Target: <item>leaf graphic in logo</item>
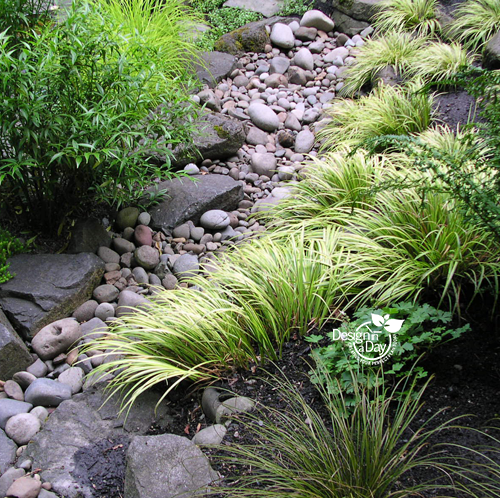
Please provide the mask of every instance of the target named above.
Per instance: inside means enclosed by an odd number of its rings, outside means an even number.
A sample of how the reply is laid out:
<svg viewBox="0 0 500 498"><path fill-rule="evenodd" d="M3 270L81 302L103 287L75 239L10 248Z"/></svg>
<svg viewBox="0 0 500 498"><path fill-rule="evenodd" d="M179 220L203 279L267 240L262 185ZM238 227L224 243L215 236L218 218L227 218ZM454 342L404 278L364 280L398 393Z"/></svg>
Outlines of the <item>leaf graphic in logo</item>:
<svg viewBox="0 0 500 498"><path fill-rule="evenodd" d="M383 326L383 325L385 321L383 316L376 314L372 313L371 315L372 323L377 326L379 327Z"/></svg>
<svg viewBox="0 0 500 498"><path fill-rule="evenodd" d="M390 319L386 322L384 329L385 327L385 330L391 333L395 333L398 332L401 328L404 322L404 320Z"/></svg>

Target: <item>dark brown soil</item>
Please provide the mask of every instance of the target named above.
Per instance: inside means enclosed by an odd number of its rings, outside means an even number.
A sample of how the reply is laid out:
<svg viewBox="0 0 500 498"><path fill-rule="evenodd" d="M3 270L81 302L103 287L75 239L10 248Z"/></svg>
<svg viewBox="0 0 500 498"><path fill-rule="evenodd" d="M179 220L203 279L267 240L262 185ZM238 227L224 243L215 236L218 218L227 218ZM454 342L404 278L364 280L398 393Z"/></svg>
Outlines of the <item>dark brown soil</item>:
<svg viewBox="0 0 500 498"><path fill-rule="evenodd" d="M476 99L472 96L468 94L465 90L458 89L442 93L438 93L435 100L435 108L437 112L437 117L438 121L449 126L452 130L456 130L459 125L462 127L467 124L480 120L479 113L480 110L477 108Z"/></svg>

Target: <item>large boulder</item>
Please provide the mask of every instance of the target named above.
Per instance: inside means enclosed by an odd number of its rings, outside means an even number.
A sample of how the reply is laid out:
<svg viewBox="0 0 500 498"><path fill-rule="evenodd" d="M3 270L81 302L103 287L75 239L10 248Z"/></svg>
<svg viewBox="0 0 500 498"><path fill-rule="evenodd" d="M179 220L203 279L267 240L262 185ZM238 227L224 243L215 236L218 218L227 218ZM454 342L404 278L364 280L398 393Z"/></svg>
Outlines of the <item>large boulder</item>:
<svg viewBox="0 0 500 498"><path fill-rule="evenodd" d="M483 56L483 67L491 70L495 70L500 69L500 32L492 37L486 45L484 49Z"/></svg>
<svg viewBox="0 0 500 498"><path fill-rule="evenodd" d="M336 27L339 32L344 33L351 36L358 34L369 26L370 26L370 23L366 21L355 19L338 10L332 10L332 17L334 17L336 23Z"/></svg>
<svg viewBox="0 0 500 498"><path fill-rule="evenodd" d="M77 222L71 232L71 239L68 248L66 252L70 254L76 254L84 252L95 253L99 247L104 246L109 247L111 244L111 235L97 219L88 219L86 220L81 220Z"/></svg>
<svg viewBox="0 0 500 498"><path fill-rule="evenodd" d="M127 464L125 478L125 498L186 498L200 495L213 481L218 480L218 474L211 468L207 459L198 447L191 441L183 437L171 434L165 434L156 436L137 436L133 438L127 452Z"/></svg>
<svg viewBox="0 0 500 498"><path fill-rule="evenodd" d="M327 0L329 1L322 2L330 5L333 9L341 12L355 19L362 21L370 22L373 16L377 11L377 4L383 0Z"/></svg>
<svg viewBox="0 0 500 498"><path fill-rule="evenodd" d="M286 24L290 24L295 19L290 17L280 17L276 16L261 21L257 21L249 23L244 26L224 35L216 41L215 46L216 50L235 55L241 55L247 52L261 53L265 51L265 46L270 43L270 38L266 26L271 27L278 22ZM260 5L267 4L267 2L259 2Z"/></svg>
<svg viewBox="0 0 500 498"><path fill-rule="evenodd" d="M208 85L213 88L221 81L229 76L236 67L237 60L235 56L224 52L213 51L211 52L203 52L201 55L201 63L196 64L195 67L196 75L201 82Z"/></svg>
<svg viewBox="0 0 500 498"><path fill-rule="evenodd" d="M90 298L93 290L100 280L104 272L104 263L96 254L84 253L74 255L64 254L20 254L9 259L10 265L9 270L16 276L0 286L0 304L12 324L17 331L27 338L34 336L42 327L54 321L71 315L74 310Z"/></svg>
<svg viewBox="0 0 500 498"><path fill-rule="evenodd" d="M223 6L228 7L239 8L259 13L268 18L277 14L281 9L285 0L267 0L264 2L261 0L227 0Z"/></svg>
<svg viewBox="0 0 500 498"><path fill-rule="evenodd" d="M167 199L150 210L151 218L150 226L155 230L161 230L170 234L174 228L190 220L197 224L202 214L210 209L220 209L226 211L231 211L237 208L238 204L243 198L243 191L242 184L227 176L219 175L196 175L190 178L182 178L165 181L158 184L158 188L168 190Z"/></svg>
<svg viewBox="0 0 500 498"><path fill-rule="evenodd" d="M236 154L245 141L245 133L242 122L219 113L211 112L201 116L196 126L197 131L193 136L193 147L178 146L173 152L174 158L171 162L176 166L181 166L204 159L222 159L236 155ZM159 162L164 163L166 158L160 157Z"/></svg>
<svg viewBox="0 0 500 498"><path fill-rule="evenodd" d="M155 412L155 408L162 394L148 392L139 397L124 420L124 415L118 415L120 408L120 399L115 396L104 404L109 392L105 391L105 383L100 383L64 402L52 413L42 429L29 444L24 455L33 461L33 468L40 468L42 481L51 482L55 492L67 498L92 498L100 495L93 488L91 479L95 472L101 472L106 469L106 478L113 482L123 478L125 459L125 451L121 462L117 455L121 443L126 448L131 434L145 435L153 423L164 430L172 422L166 402L161 402ZM111 459L105 461L106 455Z"/></svg>
<svg viewBox="0 0 500 498"><path fill-rule="evenodd" d="M33 361L27 348L23 342L15 331L2 310L0 310L0 380L7 380L11 378L13 374L19 371L25 370Z"/></svg>

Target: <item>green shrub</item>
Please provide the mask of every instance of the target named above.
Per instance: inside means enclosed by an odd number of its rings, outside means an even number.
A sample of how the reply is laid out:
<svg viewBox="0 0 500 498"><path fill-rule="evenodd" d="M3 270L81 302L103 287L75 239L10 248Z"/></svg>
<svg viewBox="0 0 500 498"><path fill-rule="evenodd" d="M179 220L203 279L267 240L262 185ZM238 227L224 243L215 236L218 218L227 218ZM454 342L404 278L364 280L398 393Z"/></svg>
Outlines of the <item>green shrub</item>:
<svg viewBox="0 0 500 498"><path fill-rule="evenodd" d="M387 85L381 85L370 94L357 100L345 100L335 103L326 111L331 120L319 133L319 137L323 140L322 149L337 149L343 147L351 147L361 144L364 140L383 135L404 135L422 131L430 126L434 113L433 106L434 96L420 91L421 82L417 81L404 87L394 87Z"/></svg>
<svg viewBox="0 0 500 498"><path fill-rule="evenodd" d="M500 3L496 0L469 0L459 5L454 13L455 19L452 25L452 34L469 49L480 50L496 32L500 31Z"/></svg>
<svg viewBox="0 0 500 498"><path fill-rule="evenodd" d="M242 425L241 431L255 443L249 444L233 444L224 446L224 456L215 457L217 461L243 469L212 490L211 494L243 498L264 497L283 498L293 496L313 498L407 498L432 494L448 498L460 496L497 496L499 489L498 449L492 449L491 455L483 455L475 449L432 444L432 435L456 428L457 418L447 422L438 422L441 412L424 417L422 397L429 384L417 389L414 383L401 383L389 390L379 384L370 391L359 383L354 371L352 375L353 394L356 400L351 415L346 415L350 408L341 389L332 389L330 393L322 391L326 406L326 415L311 408L291 382L276 380L276 395L287 409L260 407L255 414L239 415L234 421ZM401 389L406 391L402 398L398 393ZM435 478L428 479L430 469ZM492 445L499 442L492 437Z"/></svg>
<svg viewBox="0 0 500 498"><path fill-rule="evenodd" d="M165 171L148 162L151 151L159 149L168 156L166 145L189 141L193 107L186 102L185 81L165 80L164 89L160 97L151 84L153 79L162 78L150 60L157 58L158 50L143 45L140 51L128 52L118 43L112 25L94 8L84 4L70 12L64 23L34 34L32 42L23 43L18 58L9 49L9 37L5 33L0 36L0 76L1 80L0 139L2 154L0 161L0 186L13 197L12 206L21 206L25 215L35 224L57 230L59 223L78 209L86 209L92 200L105 201L116 206L133 201L141 195L142 188L155 178L164 175ZM158 137L165 137L166 144L161 145Z"/></svg>
<svg viewBox="0 0 500 498"><path fill-rule="evenodd" d="M457 338L470 328L468 324L457 329L449 329L448 327L452 319L452 313L438 310L427 304L421 305L406 302L395 304L383 309L374 310L370 308L363 307L354 312L352 321L344 321L336 333L330 331L327 335L330 343L312 350L312 356L319 367L312 372L313 383L322 383L328 388L333 386L328 382L331 377L338 379L338 385L346 395L352 393L352 372L358 370L356 377L359 384L368 389L376 384L377 372L380 367L384 370L384 376L380 381L385 383L387 375L405 376L411 374L417 378L427 377L428 373L422 366L415 366L416 362L436 346ZM388 332L380 327L376 327L371 320L372 313L404 321L400 330L393 334L396 341L393 352L381 367L359 364L359 359L350 352L350 341L339 340L340 333L355 333L363 324L370 323L370 330L377 335L381 344L391 344ZM310 335L304 339L311 343L316 344L324 339L324 335ZM365 354L370 357L370 351Z"/></svg>
<svg viewBox="0 0 500 498"><path fill-rule="evenodd" d="M373 26L382 31L406 31L420 35L436 35L440 33L441 27L437 17L437 10L438 4L437 0L383 0L376 4L377 12L374 17Z"/></svg>
<svg viewBox="0 0 500 498"><path fill-rule="evenodd" d="M360 48L355 61L352 65L348 66L344 74L345 80L345 86L342 88L341 95L351 96L365 86L373 81L380 71L384 69L388 66L393 66L397 74L402 77L406 75L423 50L428 40L426 37L415 37L410 33L393 31L376 38L369 40Z"/></svg>
<svg viewBox="0 0 500 498"><path fill-rule="evenodd" d="M0 228L0 283L6 282L8 280L13 276L8 272L9 264L7 263L7 259L14 255L23 251L25 247L17 238L13 236L7 231Z"/></svg>
<svg viewBox="0 0 500 498"><path fill-rule="evenodd" d="M42 25L52 22L49 7L51 3L44 0L0 0L0 33L7 32L9 35L8 44L10 49L17 50L19 43L30 38L32 34L32 30L36 29L38 25Z"/></svg>
<svg viewBox="0 0 500 498"><path fill-rule="evenodd" d="M213 50L215 42L223 35L241 27L248 23L261 20L263 16L259 13L243 9L223 6L225 0L194 0L190 3L194 9L205 14L205 18L211 29L203 33L201 37L198 39L197 44L202 50Z"/></svg>

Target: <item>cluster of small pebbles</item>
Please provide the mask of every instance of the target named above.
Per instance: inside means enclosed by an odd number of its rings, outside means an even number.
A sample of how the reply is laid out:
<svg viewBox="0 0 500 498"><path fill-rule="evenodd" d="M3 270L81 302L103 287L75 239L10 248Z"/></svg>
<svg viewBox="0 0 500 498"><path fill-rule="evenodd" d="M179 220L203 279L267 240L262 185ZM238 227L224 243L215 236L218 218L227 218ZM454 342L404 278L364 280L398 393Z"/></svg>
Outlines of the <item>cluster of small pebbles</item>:
<svg viewBox="0 0 500 498"><path fill-rule="evenodd" d="M331 101L343 86L345 68L353 62L357 51L364 43L364 39L373 31L371 27L352 37L334 31L334 22L320 11L308 11L302 18L289 24L277 23L269 30L272 45L267 45L264 53L248 53L239 59L237 67L227 80L223 80L214 90L206 88L193 98L208 108L244 122L246 127L246 142L232 163L214 164L209 160L202 164L206 171L230 175L236 180L242 180L254 187L266 190L281 181L300 180L306 154L316 155L315 132L329 120L323 117L323 111L331 105Z"/></svg>
<svg viewBox="0 0 500 498"><path fill-rule="evenodd" d="M211 210L204 213L196 224L190 221L174 228L170 236L150 228L151 215L134 207L125 208L118 213L111 247L100 247L96 253L106 264L102 282L93 292L92 298L76 309L71 318L64 318L44 327L32 340L33 362L25 371L17 372L10 381L0 381L0 450L15 453L16 465L0 471L0 497L35 498L56 498L49 483L42 483L30 460L22 456L26 445L42 427L49 414L63 401L96 382L88 373L108 359L98 350L81 355L76 347L107 331L109 323L147 300L149 295L165 289L170 290L188 285L186 280L198 272L216 253L265 229L249 215L289 195L289 183L300 179L306 155L316 155L315 133L323 124L322 113L342 87L344 68L353 62L357 50L371 32L371 27L351 38L334 30L334 22L319 11L310 11L300 19L289 24L277 23L269 31L272 44L267 46L264 53L248 53L241 57L234 72L214 89L206 88L193 97L208 108L245 122L246 142L235 157L224 160L205 160L198 164L188 164L184 169L187 174L223 174L243 183L244 198L234 211ZM216 412L212 417L217 424L198 436L201 443L207 437L220 441L226 432Z"/></svg>

